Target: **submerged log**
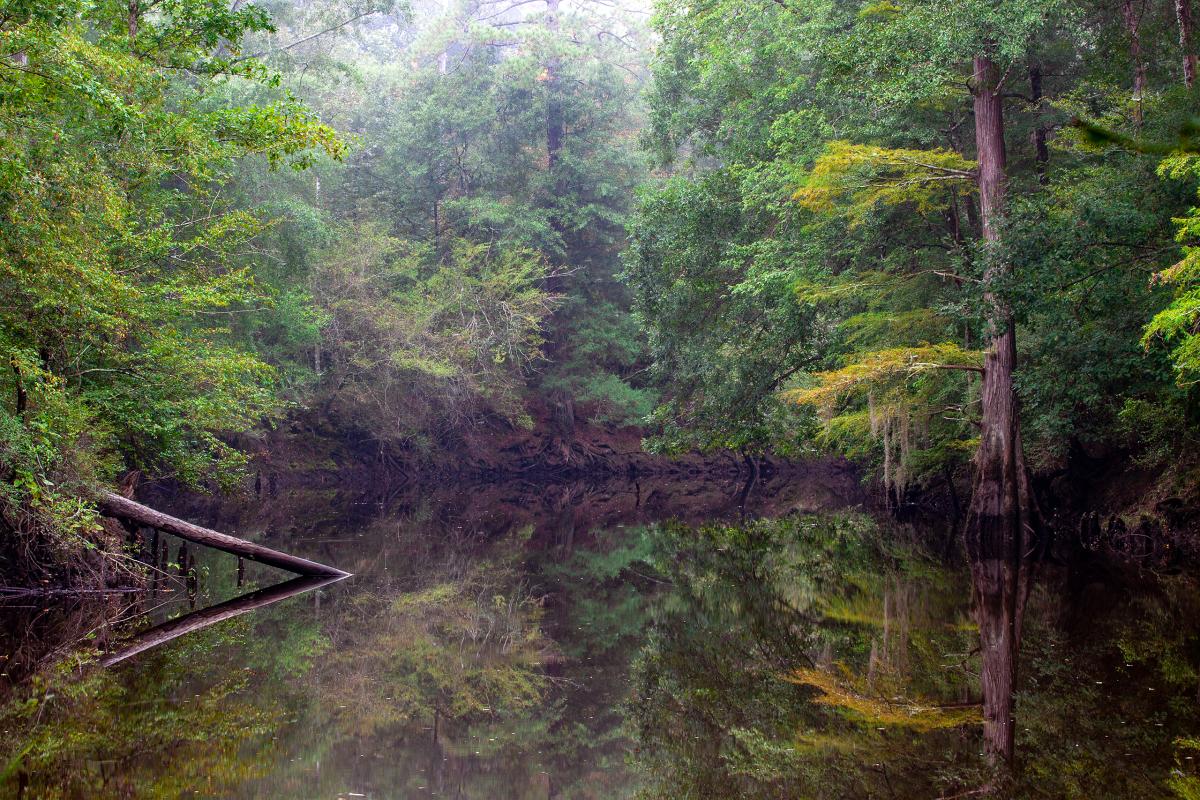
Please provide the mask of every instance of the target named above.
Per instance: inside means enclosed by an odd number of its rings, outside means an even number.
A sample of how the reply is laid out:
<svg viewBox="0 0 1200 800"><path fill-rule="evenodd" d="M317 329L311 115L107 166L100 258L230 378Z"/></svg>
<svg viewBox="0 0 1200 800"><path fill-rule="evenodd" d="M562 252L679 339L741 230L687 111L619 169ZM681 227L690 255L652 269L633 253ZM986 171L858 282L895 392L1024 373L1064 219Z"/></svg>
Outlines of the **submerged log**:
<svg viewBox="0 0 1200 800"><path fill-rule="evenodd" d="M102 513L109 516L130 520L177 536L188 541L212 547L264 564L280 568L300 575L330 577L348 577L348 573L333 567L288 554L254 543L196 525L163 513L110 492L104 492L98 496L98 505Z"/></svg>
<svg viewBox="0 0 1200 800"><path fill-rule="evenodd" d="M190 613L143 631L125 642L121 648L101 658L100 666L108 667L179 637L270 604L322 587L345 578L346 573L336 576L310 576L298 577L277 585L253 592L211 607Z"/></svg>

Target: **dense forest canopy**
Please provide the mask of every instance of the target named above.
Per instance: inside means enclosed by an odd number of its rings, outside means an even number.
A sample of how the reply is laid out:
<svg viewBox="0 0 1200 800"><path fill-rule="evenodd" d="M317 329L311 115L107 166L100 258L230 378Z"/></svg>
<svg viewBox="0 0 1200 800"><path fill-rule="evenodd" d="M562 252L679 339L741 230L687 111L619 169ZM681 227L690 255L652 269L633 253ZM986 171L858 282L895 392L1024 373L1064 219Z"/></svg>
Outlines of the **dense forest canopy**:
<svg viewBox="0 0 1200 800"><path fill-rule="evenodd" d="M1013 530L1041 527L1028 475L1062 469L1076 453L1129 452L1146 464L1171 465L1196 442L1197 326L1193 35L1189 3L1113 2L854 3L797 1L616 7L604 2L240 3L7 3L3 16L3 342L10 362L0 379L5 518L33 559L51 565L62 536L89 537L88 491L132 469L197 485L236 484L246 438L289 420L417 461L475 429L583 423L641 424L655 449L847 454L878 470L895 503L931 484L974 474L970 524L1020 517Z"/></svg>
<svg viewBox="0 0 1200 800"><path fill-rule="evenodd" d="M292 420L417 460L479 426L534 426L557 420L643 425L654 448L846 453L878 469L894 499L975 466L971 520L1021 515L1016 529L1040 527L1027 474L1061 468L1076 451L1116 446L1164 466L1195 442L1197 346L1192 25L1189 4L1019 2L870 4L827 2L706 3L619 8L603 2L378 4L161 2L8 4L3 17L3 277L5 518L36 550L54 533L88 537L88 490L133 469L194 484L237 483L241 436Z"/></svg>
<svg viewBox="0 0 1200 800"><path fill-rule="evenodd" d="M1138 475L1133 513L1200 507L1200 93L1192 0L696 0L688 3L597 0L0 0L0 521L0 571L8 582L110 586L140 581L145 567L96 504L106 489L132 493L138 479L201 491L249 490L256 458L277 448L280 462L369 463L372 477L445 478L489 441L488 478L582 471L631 452L749 465L740 511L759 476L760 459L846 457L894 515L938 507L954 531L942 553L969 564L980 673L922 686L898 668L893 688L925 717L908 721L977 773L957 734L976 712L942 713L979 687L984 752L994 767L1015 760L1014 699L1034 563L1049 551L1067 492L1086 498L1094 475ZM710 530L663 528L655 578L678 591L640 665L643 734L681 773L662 768L662 794L746 785L707 760L710 750L659 730L737 717L744 707L712 699L723 688L777 722L769 741L741 741L756 787L785 781L765 753L794 725L828 721L832 712L785 708L802 691L865 717L899 713L865 700L867 679L809 655L828 636L806 616L779 619L780 598L823 569L845 573L819 590L826 605L896 558L873 538L816 522ZM689 664L735 605L744 618L761 602L762 625L699 671ZM510 653L521 704L534 705L545 687L541 633ZM474 598L448 594L440 578L414 609L472 617ZM931 597L950 582L915 544L913 591ZM539 631L541 600L520 588L520 618ZM838 716L842 736L812 746L856 747L857 728ZM736 660L757 669L752 683L719 680ZM680 711L671 693L695 688L706 700ZM501 585L480 575L463 579L478 596ZM1095 515L1069 519L1084 537L1099 530ZM905 764L900 778L925 791L922 769ZM419 630L392 628L386 654ZM448 688L437 703L470 707ZM728 542L750 561L731 564Z"/></svg>
<svg viewBox="0 0 1200 800"><path fill-rule="evenodd" d="M86 541L95 523L85 499L89 490L133 469L195 485L236 484L245 458L235 440L300 415L319 429L421 457L474 425L533 425L528 398L544 397L573 415L576 401L594 419L633 422L649 411L652 395L637 379L643 350L617 274L633 187L646 175L636 147L646 33L639 19L596 2L534 9L526 4L232 4L196 2L10 4L3 17L4 213L4 343L11 367L2 375L5 519L21 540L22 559L51 569L59 556Z"/></svg>
<svg viewBox="0 0 1200 800"><path fill-rule="evenodd" d="M1188 257L1181 263L1177 240L1187 246L1195 158L1188 147L1173 148L1191 124L1192 96L1170 4L938 3L766 3L705 3L661 10L648 139L668 179L646 192L635 229L630 270L662 378L672 386L663 419L684 445L743 439L773 447L782 436L772 422L793 400L820 413L818 441L875 459L899 491L972 454L980 416L978 368L991 322L988 293L1002 298L1019 330L1019 389L1026 445L1037 467L1055 464L1075 442L1140 438L1147 451L1189 431L1194 420L1194 310ZM1002 103L1008 203L994 241L985 241L980 208L976 54L994 61ZM1071 124L1079 121L1163 148L1130 148ZM801 419L783 429L810 433Z"/></svg>

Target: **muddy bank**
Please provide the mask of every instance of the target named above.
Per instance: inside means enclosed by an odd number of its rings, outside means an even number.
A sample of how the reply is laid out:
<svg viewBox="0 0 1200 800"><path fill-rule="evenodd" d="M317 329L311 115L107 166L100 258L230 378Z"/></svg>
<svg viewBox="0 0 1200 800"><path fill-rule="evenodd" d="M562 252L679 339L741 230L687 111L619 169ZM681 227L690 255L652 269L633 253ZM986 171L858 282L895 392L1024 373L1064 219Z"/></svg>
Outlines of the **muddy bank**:
<svg viewBox="0 0 1200 800"><path fill-rule="evenodd" d="M658 455L646 452L641 444L645 432L640 427L593 423L572 414L564 421L562 413L537 400L528 406L534 423L530 429L516 427L499 420L485 420L445 435L429 448L381 441L360 432L336 429L309 416L298 416L276 430L239 438L231 443L252 457L245 489L261 497L298 488L384 482L393 487L413 483L500 481L524 479L538 482L657 476L685 477L703 475L745 479L756 473L766 476L795 469L795 465L772 457L748 457L735 453Z"/></svg>
<svg viewBox="0 0 1200 800"><path fill-rule="evenodd" d="M713 519L734 519L744 516L771 516L829 508L869 507L870 497L853 465L833 460L782 464L752 480L736 473L665 471L635 476L598 476L557 480L510 479L396 483L351 480L320 486L292 485L261 496L248 491L234 496L201 495L166 484L146 484L139 493L141 499L188 519L278 546L297 536L318 539L321 531L347 525L366 524L382 515L428 515L427 524L434 529L468 530L490 539L523 527L533 527L531 543L568 542L578 533L600 527L643 524L667 518L692 523ZM307 555L319 557L319 549Z"/></svg>
<svg viewBox="0 0 1200 800"><path fill-rule="evenodd" d="M1200 566L1200 473L1195 458L1166 465L1147 465L1128 452L1116 449L1075 447L1065 468L1042 477L1043 492L1053 513L1052 522L1062 542L1113 558L1139 569L1193 569Z"/></svg>
<svg viewBox="0 0 1200 800"><path fill-rule="evenodd" d="M644 452L642 428L589 423L584 415L534 400L530 406L533 428L517 428L492 419L447 436L435 449L423 450L383 443L358 434L333 430L301 417L275 432L236 443L253 457L242 494L258 502L319 488L338 493L365 492L377 499L402 495L412 489L442 491L437 487L524 483L539 485L598 484L618 479L634 486L696 482L706 485L727 484L726 495L737 500L752 487L795 481L806 484L815 473L836 477L842 495L903 521L940 531L935 547L948 551L956 547L971 488L969 467L949 472L925 487L912 487L898 504L864 469L838 458L796 463L770 457L747 458L737 453L658 455ZM1076 445L1061 463L1035 474L1035 489L1051 534L1045 548L1051 557L1081 548L1157 568L1200 564L1200 472L1179 463L1166 470L1143 466L1129 452ZM698 507L710 510L714 505L705 499ZM490 489L480 494L494 504Z"/></svg>

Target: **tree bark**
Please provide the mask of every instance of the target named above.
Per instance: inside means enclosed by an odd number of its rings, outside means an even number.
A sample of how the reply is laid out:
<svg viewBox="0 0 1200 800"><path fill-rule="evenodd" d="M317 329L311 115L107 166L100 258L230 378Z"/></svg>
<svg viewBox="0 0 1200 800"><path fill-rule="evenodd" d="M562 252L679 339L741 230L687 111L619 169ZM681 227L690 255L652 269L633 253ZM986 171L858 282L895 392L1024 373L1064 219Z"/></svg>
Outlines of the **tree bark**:
<svg viewBox="0 0 1200 800"><path fill-rule="evenodd" d="M1035 168L1040 185L1048 184L1048 169L1049 153L1047 145L1047 129L1039 118L1032 135L1035 152ZM1040 64L1029 68L1030 89L1035 113L1040 114L1040 106L1043 95L1043 90L1042 86L1043 76Z"/></svg>
<svg viewBox="0 0 1200 800"><path fill-rule="evenodd" d="M15 400L16 404L15 409L17 416L23 416L27 410L28 398L19 364L14 356L11 360L11 366L14 373L16 395Z"/></svg>
<svg viewBox="0 0 1200 800"><path fill-rule="evenodd" d="M1191 0L1175 0L1175 5L1179 31L1179 41L1183 56L1182 60L1184 81L1186 87L1190 89L1194 84L1197 66L1197 57L1192 51L1192 23Z"/></svg>
<svg viewBox="0 0 1200 800"><path fill-rule="evenodd" d="M1025 602L1028 596L1031 549L1039 527L1037 510L1023 456L1013 375L1016 364L1015 326L1009 304L993 289L988 289L984 299L991 308L981 394L981 437L975 460L974 488L965 525L965 544L971 563L981 641L985 747L991 759L1011 762L1013 755L1013 695ZM981 223L984 240L998 243L1006 189L1006 165L1002 100L998 68L988 57L980 56L974 60L974 99ZM1006 277L1011 267L994 252L984 277L989 287Z"/></svg>
<svg viewBox="0 0 1200 800"><path fill-rule="evenodd" d="M110 492L102 492L98 499L98 505L102 513L109 516L130 520L152 528L173 534L185 540L223 550L257 562L287 570L300 575L346 577L350 574L336 568L284 553L181 520ZM184 558L182 551L180 558L182 570Z"/></svg>
<svg viewBox="0 0 1200 800"><path fill-rule="evenodd" d="M565 139L565 122L562 103L561 71L561 59L556 55L550 55L544 66L544 84L546 96L546 118L545 131L548 173L553 187L549 220L552 230L559 236L564 238L565 227L562 220L559 204L566 193L567 185L560 168L562 151ZM546 14L544 20L551 48L557 47L560 31L559 0L546 0ZM567 276L555 270L545 281L545 290L552 294L564 294L567 288ZM546 355L552 359L557 355L557 348L562 343L561 324L552 326L547 342Z"/></svg>
<svg viewBox="0 0 1200 800"><path fill-rule="evenodd" d="M1136 126L1141 127L1143 120L1143 99L1146 86L1147 68L1141 49L1140 32L1141 12L1135 5L1134 0L1123 0L1122 7L1122 13L1125 25L1130 38L1130 53L1134 71L1133 91L1134 109L1134 122Z"/></svg>

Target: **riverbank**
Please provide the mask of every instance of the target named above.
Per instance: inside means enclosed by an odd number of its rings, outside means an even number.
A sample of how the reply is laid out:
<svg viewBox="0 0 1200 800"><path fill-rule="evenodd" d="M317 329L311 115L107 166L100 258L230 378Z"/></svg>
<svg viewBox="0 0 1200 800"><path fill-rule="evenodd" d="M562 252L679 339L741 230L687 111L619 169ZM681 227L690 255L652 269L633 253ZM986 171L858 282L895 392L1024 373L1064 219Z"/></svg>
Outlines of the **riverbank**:
<svg viewBox="0 0 1200 800"><path fill-rule="evenodd" d="M1114 447L1074 447L1060 463L1033 472L1032 479L1046 531L1042 556L1051 560L1069 560L1080 549L1100 554L1114 561L1140 568L1164 570L1200 568L1200 470L1195 459L1183 459L1167 465L1143 463L1134 452ZM898 506L877 483L870 483L869 495L876 500L876 509L887 509L898 519L928 526L940 521L959 531L972 488L972 474L965 467L926 486L909 490Z"/></svg>
<svg viewBox="0 0 1200 800"><path fill-rule="evenodd" d="M643 447L644 429L638 426L598 423L572 413L566 416L543 400L533 399L526 405L533 425L525 429L498 419L482 419L422 446L375 439L365 432L336 428L312 414L299 414L275 430L236 438L232 443L250 457L244 489L260 495L292 488L354 483L400 485L413 483L502 481L516 479L559 481L591 478L706 475L747 479L755 474L770 475L796 468L785 459L728 452L664 455L647 452ZM850 463L844 459L828 459L848 469Z"/></svg>
<svg viewBox="0 0 1200 800"><path fill-rule="evenodd" d="M816 507L836 497L839 505L856 505L940 532L930 546L948 555L959 547L959 532L971 488L970 474L964 468L930 485L911 490L898 506L863 466L835 456L798 461L726 452L669 456L644 451L642 428L592 422L535 400L529 406L534 425L524 429L496 421L483 421L422 450L331 427L309 414L297 414L281 426L230 440L250 459L239 484L227 491L195 492L168 478L123 487L141 502L190 518L207 515L206 509L231 506L241 513L280 506L280 499L315 498L314 514L332 497L367 504L391 504L398 497L433 497L492 508L505 504L506 485L538 486L557 512L573 515L579 521L612 515L605 492L587 488L619 483L633 487L634 496L651 507L668 495L661 488L671 486L669 506L657 511L688 521L696 508L711 516L718 508L740 509L767 500L769 516ZM1044 554L1062 559L1081 549L1105 554L1133 566L1168 570L1200 564L1200 484L1182 464L1167 470L1148 468L1123 451L1076 448L1059 467L1035 475L1035 485L1049 533ZM10 553L2 585L84 587L138 586L143 578L137 562L122 555L135 534L112 518L100 518L100 528L68 558L59 574L21 570L21 553ZM827 486L827 494L819 503L772 503L770 498L788 496L788 484ZM679 486L694 486L695 493L677 491Z"/></svg>

